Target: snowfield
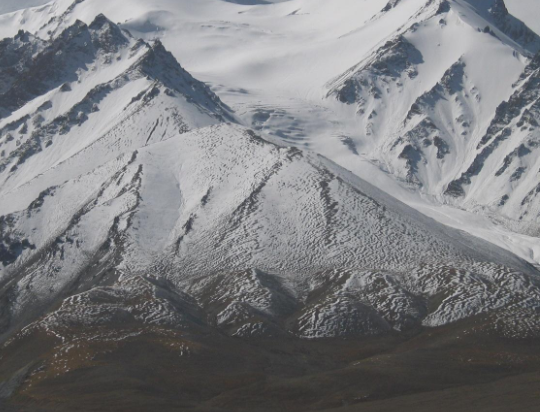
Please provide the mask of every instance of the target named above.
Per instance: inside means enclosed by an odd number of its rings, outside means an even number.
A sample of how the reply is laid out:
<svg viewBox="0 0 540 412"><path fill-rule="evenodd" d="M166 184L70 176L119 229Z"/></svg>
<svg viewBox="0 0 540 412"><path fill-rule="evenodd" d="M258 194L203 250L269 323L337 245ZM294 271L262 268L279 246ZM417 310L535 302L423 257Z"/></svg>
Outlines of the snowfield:
<svg viewBox="0 0 540 412"><path fill-rule="evenodd" d="M361 336L447 325L462 319L485 319L483 327L508 337L535 337L540 330L535 314L540 310L540 282L534 264L540 263L538 232L540 189L537 182L540 116L538 91L540 36L510 14L501 0L381 0L301 0L258 2L211 0L149 1L60 0L0 16L0 109L0 287L7 306L1 313L2 337L29 325L61 337L71 326L112 324L128 312L139 322L193 328L193 319L216 318L216 326L231 336L293 335L305 338Z"/></svg>
<svg viewBox="0 0 540 412"><path fill-rule="evenodd" d="M535 194L535 130L522 130L521 113L508 127L513 136L487 155L480 142L490 140L498 108L519 90L518 81L539 45L538 36L510 14L534 16L535 6L519 1L496 1L469 2L462 0L428 2L421 0L389 2L385 0L355 1L292 0L260 4L241 4L219 0L146 2L131 0L127 9L122 2L84 0L73 7L70 0L60 0L33 10L20 11L0 17L0 35L13 36L21 27L43 38L56 35L79 19L89 24L101 12L133 35L151 41L159 38L188 71L207 83L236 114L243 124L291 145L321 153L361 177L374 182L385 191L439 221L488 240L535 264L540 260L536 228L538 200ZM381 76L380 64L396 65L388 73ZM406 43L416 58L398 50ZM534 98L530 96L520 111L528 110ZM409 59L412 66L402 67L399 58ZM362 88L357 80L371 85Z"/></svg>

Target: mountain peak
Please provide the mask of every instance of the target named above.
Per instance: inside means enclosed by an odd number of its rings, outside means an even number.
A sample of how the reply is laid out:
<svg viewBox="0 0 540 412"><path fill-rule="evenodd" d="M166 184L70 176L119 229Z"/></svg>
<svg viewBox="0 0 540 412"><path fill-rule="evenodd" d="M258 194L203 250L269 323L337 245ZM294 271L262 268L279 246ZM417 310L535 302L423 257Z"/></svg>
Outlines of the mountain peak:
<svg viewBox="0 0 540 412"><path fill-rule="evenodd" d="M22 30L19 30L14 38L17 40L24 42L29 42L32 35L28 32L24 30L20 29Z"/></svg>
<svg viewBox="0 0 540 412"><path fill-rule="evenodd" d="M504 1L505 0L494 0L493 4L489 10L494 16L506 16L510 14L508 10Z"/></svg>
<svg viewBox="0 0 540 412"><path fill-rule="evenodd" d="M95 18L92 22L89 27L93 30L98 30L102 28L105 25L115 26L115 24L107 18L104 14L100 13Z"/></svg>
<svg viewBox="0 0 540 412"><path fill-rule="evenodd" d="M89 28L92 33L93 42L96 48L101 48L108 52L115 52L122 46L127 44L128 42L127 36L118 25L109 20L104 14L99 14L90 25Z"/></svg>
<svg viewBox="0 0 540 412"><path fill-rule="evenodd" d="M451 6L448 0L439 0L439 1L436 13L437 15L439 14L446 13L450 11Z"/></svg>
<svg viewBox="0 0 540 412"><path fill-rule="evenodd" d="M532 31L527 25L510 14L504 0L466 0L467 4L479 15L501 32L529 52L533 54L540 50L540 36Z"/></svg>

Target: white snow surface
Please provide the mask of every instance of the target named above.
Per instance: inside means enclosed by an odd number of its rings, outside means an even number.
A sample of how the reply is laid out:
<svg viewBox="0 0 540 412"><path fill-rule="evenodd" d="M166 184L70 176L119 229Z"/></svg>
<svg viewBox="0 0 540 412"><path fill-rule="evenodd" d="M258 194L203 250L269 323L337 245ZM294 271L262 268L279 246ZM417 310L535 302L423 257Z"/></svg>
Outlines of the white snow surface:
<svg viewBox="0 0 540 412"><path fill-rule="evenodd" d="M85 291L80 302L91 301L96 289L87 290L112 269L119 278L111 291L130 290L132 279L142 279L145 294L148 280L164 278L214 313L219 323L239 336L266 333L269 319L282 316L283 302L295 301L304 304L290 332L308 338L377 333L418 324L435 326L487 313L505 325L515 322L518 336L538 328L522 320L540 308L536 271L521 259L540 264L540 242L537 229L539 201L535 196L534 132L517 125L534 106L527 85L534 78L533 53L540 49L540 40L515 19L490 13L499 2L402 0L386 11L387 0L296 0L246 3L220 0L59 0L0 16L0 36L17 36L9 48L26 51L19 66L32 68L22 82L13 82L8 72L1 76L7 90L0 105L0 210L3 243L12 247L0 265L0 281L15 285L10 315L19 323L31 319L30 307L42 309L72 290ZM511 137L495 147L478 174L467 173L481 153L483 141L493 142L503 134L488 134L501 104L515 97L518 114L504 127L512 129ZM165 303L156 298L140 318L178 321ZM448 196L447 187L466 173L462 196ZM429 313L427 301L443 293L447 298ZM494 177L506 160L520 163ZM310 300L310 293L328 285L319 300ZM69 298L62 309L80 304L78 299ZM20 28L47 42L24 36ZM523 143L531 153L517 155ZM217 286L223 293L207 296ZM497 206L504 194L509 200Z"/></svg>
<svg viewBox="0 0 540 412"><path fill-rule="evenodd" d="M519 204L534 187L534 165L530 165L518 188L509 180L513 171L493 182L493 175L500 167L505 157L521 143L520 137L493 155L487 168L488 176L477 179L465 198L456 200L445 196L446 187L470 166L477 152L476 146L485 134L499 104L511 97L513 86L529 61L530 53L486 19L485 11L494 0L470 3L464 0L450 0L450 11L434 16L440 1L404 0L387 12L381 13L387 0L294 0L248 5L220 0L157 0L150 2L139 0L84 0L73 6L73 0L58 0L48 5L0 17L0 35L12 35L21 27L44 38L80 20L89 23L101 12L136 36L151 40L159 38L189 72L207 83L237 114L245 124L291 145L308 148L330 158L359 176L378 184L383 190L440 221L491 241L532 262L538 262L540 243L529 226L538 222L536 214L529 213L522 224L524 210ZM401 34L421 55L415 78L393 78L389 85L379 84L383 98L370 101L369 95L358 95L364 102L363 114L358 116L358 107L337 102L332 92L351 68L363 69L384 44ZM435 88L449 69L460 62L464 68L464 89L455 96L430 97L430 112L422 114L435 123L437 130L426 138L431 141L436 133L446 142L449 154L439 160L436 145L423 149L417 172L412 181L408 180L409 167L401 154L408 142L396 143L398 139L415 132L422 117L405 120L412 104ZM506 7L519 16L536 14L538 8L531 3L509 0ZM503 208L496 205L511 191L514 197ZM486 25L492 27L493 35L481 32ZM474 215L467 219L462 209Z"/></svg>

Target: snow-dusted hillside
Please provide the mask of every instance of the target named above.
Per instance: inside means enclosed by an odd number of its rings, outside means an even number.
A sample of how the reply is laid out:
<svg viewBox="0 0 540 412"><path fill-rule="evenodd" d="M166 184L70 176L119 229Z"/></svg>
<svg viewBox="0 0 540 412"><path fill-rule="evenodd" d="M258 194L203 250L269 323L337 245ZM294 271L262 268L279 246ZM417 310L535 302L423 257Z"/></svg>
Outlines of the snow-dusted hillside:
<svg viewBox="0 0 540 412"><path fill-rule="evenodd" d="M59 0L38 8L0 16L0 36L14 36L21 27L43 38L54 36L79 19L89 24L102 12L136 36L150 42L159 38L188 71L205 81L236 114L243 124L275 137L286 144L309 148L330 158L359 176L375 183L392 195L440 221L506 248L535 263L540 262L540 246L535 230L537 202L532 197L524 201L534 188L534 166L529 159L526 166L515 163L497 176L506 161L524 143L523 138L510 139L490 156L480 176L471 174L483 152L480 143L497 117L497 109L516 92L515 86L538 48L538 36L509 13L534 15L535 7L525 2L485 0L480 1L374 0L297 0L244 4L219 0L181 1L161 0L150 3L139 0L112 2L101 0Z"/></svg>
<svg viewBox="0 0 540 412"><path fill-rule="evenodd" d="M141 363L144 379L157 367L160 400L169 386L184 399L196 380L189 369L218 381L216 363L224 367L226 389L213 388L211 401L235 411L224 394L248 384L292 367L294 380L308 371L340 371L343 375L317 375L316 382L358 381L355 370L387 378L404 375L413 383L397 387L406 394L425 388L408 377L411 367L440 357L434 348L442 347L452 369L485 373L536 361L513 347L540 339L540 242L537 227L540 205L538 181L540 37L509 12L503 0L154 0L56 0L44 5L40 1L16 4L35 8L13 11L11 2L0 9L0 47L0 358L0 406L16 392L24 402L50 398L35 391L59 381L66 398L83 399L64 388L73 375L92 393L100 393L92 383L104 378L109 383L126 364L130 372L118 385L128 385ZM190 381L176 387L163 369ZM398 342L406 343L394 353L372 358ZM444 376L436 390L461 382ZM272 346L268 363L259 356L265 345ZM472 361L484 349L491 360ZM332 356L320 356L329 341ZM368 398L352 393L353 404ZM342 354L335 350L336 343L348 349ZM296 381L304 388L321 386ZM245 374L255 364L256 375Z"/></svg>
<svg viewBox="0 0 540 412"><path fill-rule="evenodd" d="M3 316L14 324L62 297L115 281L119 290L135 276L160 282L167 281L174 290L206 303L227 326L236 325L235 334L255 318L280 323L285 317L298 316L298 333L307 336L333 336L377 333L414 326L421 323L438 325L500 308L509 317L517 307L531 311L539 304L535 271L509 254L436 224L319 157L293 148L279 148L240 126L220 125L174 136L163 141L127 151L82 176L61 165L47 171L15 193L6 193L4 199L25 198L39 183L50 182L56 175L73 176L65 182L48 187L21 209L4 216L4 283L9 284L10 311ZM431 297L443 293L454 297L432 312L426 308ZM362 281L352 289L340 290L343 279L359 271ZM522 274L499 265L511 265L531 275ZM388 290L380 291L380 276L388 283ZM526 323L520 334L535 333ZM167 316L157 307L151 317ZM308 297L317 289L317 300ZM355 320L344 321L355 313ZM328 313L321 319L317 312ZM483 283L493 284L484 290Z"/></svg>
<svg viewBox="0 0 540 412"><path fill-rule="evenodd" d="M351 174L300 150L280 148L274 144L311 148L367 177L366 158L414 191L391 193L412 203L421 201L414 193L474 209L485 203L499 219L536 221L533 130L515 131L525 114L534 128L534 81L537 69L531 56L540 46L540 39L522 23L509 15L502 1L403 1L354 4L341 0L346 11L330 11L326 2L289 1L249 6L213 0L194 3L161 1L152 6L133 0L127 10L121 2L64 1L3 16L2 30L27 29L2 42L1 153L2 276L15 297L9 317L24 319L28 304L44 307L67 293L92 286L87 273L136 273L151 269L157 278L168 277L180 288L188 288L193 277L256 269L279 277L297 300L310 288L304 277L335 270L419 271L426 264L474 272L485 263L507 265L533 273L517 259L426 219ZM214 90L238 112L234 114L209 88L186 73L166 47L212 82ZM272 144L242 126L211 126L232 121L271 135ZM285 48L283 42L294 35L300 43ZM415 310L420 320L428 316L420 304ZM230 17L231 21L211 20L219 12ZM123 23L120 27L105 18L101 11ZM505 69L486 72L485 68L497 64ZM190 36L190 42L174 41L181 35ZM425 291L405 289L421 298ZM315 43L312 35L326 25ZM363 18L349 16L356 9ZM397 185L382 185L387 192ZM242 39L241 49L232 45Z"/></svg>
<svg viewBox="0 0 540 412"><path fill-rule="evenodd" d="M434 222L337 165L312 152L282 145L282 138L264 138L244 126L209 88L186 72L158 40L150 44L137 39L100 14L88 25L78 20L67 25L78 4L48 22L48 41L22 31L5 42L1 104L2 155L1 166L1 278L5 307L2 313L3 334L11 333L66 298L83 322L103 322L101 311L85 307L86 297L113 283L116 294L129 293L134 278L146 282L166 282L174 293L185 294L233 335L259 334L274 330L306 337L321 337L381 333L425 325L436 326L483 314L511 320L516 335L536 334L536 324L524 318L540 304L536 270L510 253ZM142 319L176 318L167 304L157 304ZM434 307L431 300L443 293L447 298ZM490 325L507 333L506 323ZM401 37L397 47L412 47Z"/></svg>

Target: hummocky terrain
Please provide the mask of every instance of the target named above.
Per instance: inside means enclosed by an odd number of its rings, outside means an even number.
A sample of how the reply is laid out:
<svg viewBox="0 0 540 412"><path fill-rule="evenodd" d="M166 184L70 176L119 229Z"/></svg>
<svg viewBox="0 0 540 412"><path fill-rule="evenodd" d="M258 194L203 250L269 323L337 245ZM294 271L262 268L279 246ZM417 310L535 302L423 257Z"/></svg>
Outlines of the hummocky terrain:
<svg viewBox="0 0 540 412"><path fill-rule="evenodd" d="M511 14L502 0L442 0L340 1L343 10L335 11L323 0L257 1L145 1L60 0L0 17L0 119L0 407L22 411L191 410L197 411L314 410L457 410L472 402L478 410L533 410L539 395L534 388L540 376L540 274L537 269L540 187L538 183L540 36Z"/></svg>

